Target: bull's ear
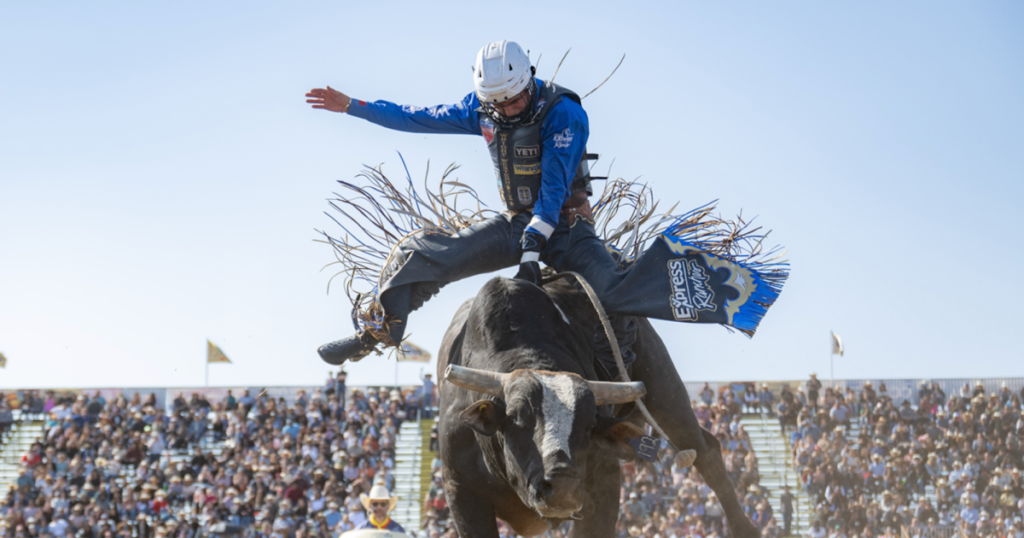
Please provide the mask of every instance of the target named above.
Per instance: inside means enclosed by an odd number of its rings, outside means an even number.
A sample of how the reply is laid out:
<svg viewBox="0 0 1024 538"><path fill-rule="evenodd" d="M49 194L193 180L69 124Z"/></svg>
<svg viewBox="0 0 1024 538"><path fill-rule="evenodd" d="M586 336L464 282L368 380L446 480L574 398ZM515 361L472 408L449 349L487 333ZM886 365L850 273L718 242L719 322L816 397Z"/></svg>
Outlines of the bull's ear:
<svg viewBox="0 0 1024 538"><path fill-rule="evenodd" d="M504 404L499 401L484 399L472 404L463 411L460 415L460 420L475 431L485 436L493 436L500 428L505 416L505 411Z"/></svg>
<svg viewBox="0 0 1024 538"><path fill-rule="evenodd" d="M632 423L609 417L599 416L594 430L592 439L602 448L609 451L618 458L624 460L630 460L635 459L636 455L633 447L628 444L629 439L637 439L644 435L643 431Z"/></svg>

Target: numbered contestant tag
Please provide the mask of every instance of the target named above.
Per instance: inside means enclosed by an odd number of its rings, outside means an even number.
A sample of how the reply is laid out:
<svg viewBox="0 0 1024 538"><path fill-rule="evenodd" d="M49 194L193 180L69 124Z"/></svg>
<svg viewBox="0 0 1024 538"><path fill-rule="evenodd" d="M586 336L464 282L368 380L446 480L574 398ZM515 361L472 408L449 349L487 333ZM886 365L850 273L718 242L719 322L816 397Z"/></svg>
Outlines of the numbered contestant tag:
<svg viewBox="0 0 1024 538"><path fill-rule="evenodd" d="M629 439L628 443L634 450L638 458L651 462L655 461L656 457L661 445L661 439L656 438L644 435L637 439Z"/></svg>

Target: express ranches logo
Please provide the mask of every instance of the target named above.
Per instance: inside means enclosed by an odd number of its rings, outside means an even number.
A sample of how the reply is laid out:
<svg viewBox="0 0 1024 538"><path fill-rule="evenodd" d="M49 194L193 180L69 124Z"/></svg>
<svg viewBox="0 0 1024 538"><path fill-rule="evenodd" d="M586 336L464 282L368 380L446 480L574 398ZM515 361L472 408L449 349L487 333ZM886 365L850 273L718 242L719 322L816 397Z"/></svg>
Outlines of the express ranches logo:
<svg viewBox="0 0 1024 538"><path fill-rule="evenodd" d="M695 260L677 259L668 262L669 275L672 287L672 294L670 298L673 314L676 320L683 321L695 321L699 310L715 311L717 307L713 302L714 294L709 287L709 278L704 267L697 264Z"/></svg>

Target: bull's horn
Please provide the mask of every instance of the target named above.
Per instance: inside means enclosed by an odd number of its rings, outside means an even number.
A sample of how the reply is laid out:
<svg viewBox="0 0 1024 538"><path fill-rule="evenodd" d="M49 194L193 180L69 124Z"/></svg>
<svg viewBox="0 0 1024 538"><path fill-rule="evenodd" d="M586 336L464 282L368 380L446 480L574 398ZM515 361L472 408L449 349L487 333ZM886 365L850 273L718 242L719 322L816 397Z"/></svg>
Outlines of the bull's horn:
<svg viewBox="0 0 1024 538"><path fill-rule="evenodd" d="M619 404L634 401L642 397L646 394L646 389L644 383L639 381L629 382L609 382L587 381L594 396L597 405L602 405Z"/></svg>
<svg viewBox="0 0 1024 538"><path fill-rule="evenodd" d="M499 373L454 365L450 365L446 368L444 379L458 386L466 389L496 397L502 397L503 393L502 384L509 374L505 373Z"/></svg>

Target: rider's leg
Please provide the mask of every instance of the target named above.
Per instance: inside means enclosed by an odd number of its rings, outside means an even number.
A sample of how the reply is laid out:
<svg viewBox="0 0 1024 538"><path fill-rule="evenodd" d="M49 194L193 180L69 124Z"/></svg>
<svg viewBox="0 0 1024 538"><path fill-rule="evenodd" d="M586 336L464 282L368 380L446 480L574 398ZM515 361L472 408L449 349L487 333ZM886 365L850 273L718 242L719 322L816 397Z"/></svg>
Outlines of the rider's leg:
<svg viewBox="0 0 1024 538"><path fill-rule="evenodd" d="M385 267L383 281L377 300L386 319L386 328L378 331L366 330L347 338L324 345L318 350L324 361L337 365L347 360L358 360L366 356L381 342L391 346L400 342L404 334L409 314L420 307L448 283L479 274L495 271L518 264L520 255L518 243L531 215L524 213L513 217L500 215L476 224L453 235L424 231L405 238L396 249Z"/></svg>
<svg viewBox="0 0 1024 538"><path fill-rule="evenodd" d="M613 255L597 235L591 222L578 215L568 227L559 226L549 241L550 254L547 262L560 271L573 271L583 276L596 292L607 312L673 321L690 321L675 317L671 299L673 291L669 263L679 257L660 239L653 241L646 250L633 259L620 264L618 252ZM559 246L555 249L550 248L553 242ZM554 238L561 233L564 237Z"/></svg>
<svg viewBox="0 0 1024 538"><path fill-rule="evenodd" d="M634 316L609 313L608 316L615 340L615 344L618 348L623 361L623 365L628 371L636 358L632 345L636 342L638 325ZM603 325L599 324L594 327L594 340L595 344L594 353L597 360L598 369L607 381L619 381L620 374L611 345Z"/></svg>
<svg viewBox="0 0 1024 538"><path fill-rule="evenodd" d="M582 275L594 289L606 310L624 365L628 370L637 357L631 348L636 339L637 324L635 316L612 308L606 298L609 293L626 274L615 256L611 254L594 232L592 223L582 216L563 217L549 240L547 248L541 259L559 271L571 271ZM594 326L595 353L598 371L612 381L618 379L620 373L608 338L602 323Z"/></svg>

